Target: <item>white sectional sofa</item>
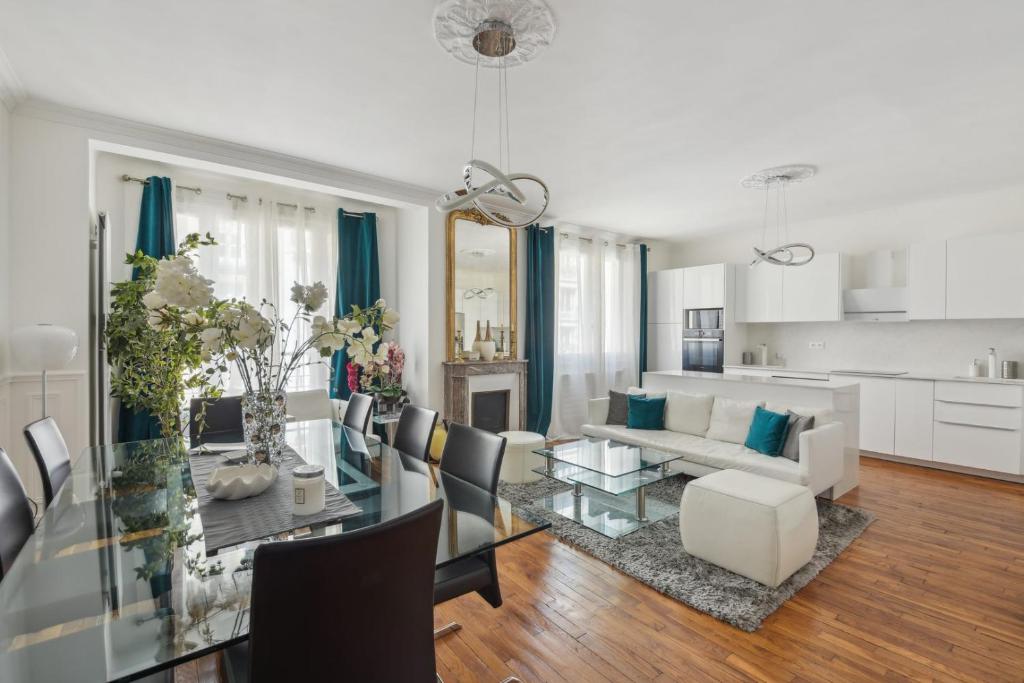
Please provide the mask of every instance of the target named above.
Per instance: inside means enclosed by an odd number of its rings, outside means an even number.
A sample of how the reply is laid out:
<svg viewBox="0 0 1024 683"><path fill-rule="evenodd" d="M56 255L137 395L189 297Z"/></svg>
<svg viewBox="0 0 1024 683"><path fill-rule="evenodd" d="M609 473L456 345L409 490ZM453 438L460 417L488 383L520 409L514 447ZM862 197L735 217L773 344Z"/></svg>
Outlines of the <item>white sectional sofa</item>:
<svg viewBox="0 0 1024 683"><path fill-rule="evenodd" d="M672 467L692 476L703 476L719 470L732 469L745 471L780 480L806 486L816 495L831 497L831 489L843 476L844 442L844 425L834 420L830 410L811 409L768 402L764 407L775 412L784 412L788 409L798 414L815 416L814 428L799 434L799 462L780 456L774 457L762 454L736 443L705 438L702 434L685 433L666 429L660 430L632 429L625 426L606 424L610 398L590 399L588 406L588 423L582 426L583 436L611 439L620 442L681 454L683 459L672 463Z"/></svg>

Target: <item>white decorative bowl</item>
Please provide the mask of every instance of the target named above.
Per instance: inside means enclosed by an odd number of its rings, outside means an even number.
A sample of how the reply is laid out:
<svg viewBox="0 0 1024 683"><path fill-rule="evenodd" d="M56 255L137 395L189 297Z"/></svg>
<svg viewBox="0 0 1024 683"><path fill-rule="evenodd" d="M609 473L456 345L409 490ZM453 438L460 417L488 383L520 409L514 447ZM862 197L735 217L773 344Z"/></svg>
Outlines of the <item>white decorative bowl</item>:
<svg viewBox="0 0 1024 683"><path fill-rule="evenodd" d="M258 495L266 490L277 479L277 469L269 464L263 463L258 465L253 464L221 466L212 472L206 483L207 490L217 499L238 500Z"/></svg>

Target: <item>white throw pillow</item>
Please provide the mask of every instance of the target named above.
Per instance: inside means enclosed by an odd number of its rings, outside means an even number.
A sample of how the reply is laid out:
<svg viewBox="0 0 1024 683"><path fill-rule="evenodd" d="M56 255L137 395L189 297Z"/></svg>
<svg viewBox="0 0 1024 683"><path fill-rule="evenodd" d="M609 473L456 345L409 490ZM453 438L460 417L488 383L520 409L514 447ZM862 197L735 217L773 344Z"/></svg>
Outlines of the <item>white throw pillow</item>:
<svg viewBox="0 0 1024 683"><path fill-rule="evenodd" d="M715 397L710 417L709 427L706 433L706 438L721 441L742 444L746 441L755 411L758 406L763 406L763 402L744 401L719 397Z"/></svg>
<svg viewBox="0 0 1024 683"><path fill-rule="evenodd" d="M665 429L676 432L684 433L703 437L708 429L711 412L715 396L702 394L691 394L673 391L668 391L667 396L665 415Z"/></svg>
<svg viewBox="0 0 1024 683"><path fill-rule="evenodd" d="M834 411L830 408L815 408L803 406L791 406L776 402L770 402L764 407L771 412L784 413L789 410L801 416L815 417L815 427L823 426L834 421Z"/></svg>

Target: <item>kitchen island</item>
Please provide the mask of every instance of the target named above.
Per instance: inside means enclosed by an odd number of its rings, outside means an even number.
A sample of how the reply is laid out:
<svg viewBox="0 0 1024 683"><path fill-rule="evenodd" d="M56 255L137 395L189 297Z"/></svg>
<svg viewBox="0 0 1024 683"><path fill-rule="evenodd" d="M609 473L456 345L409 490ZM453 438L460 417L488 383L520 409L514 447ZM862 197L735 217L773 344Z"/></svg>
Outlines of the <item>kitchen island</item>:
<svg viewBox="0 0 1024 683"><path fill-rule="evenodd" d="M851 378L819 380L750 376L688 371L651 371L643 374L643 388L649 392L677 391L706 394L742 400L776 403L789 406L832 410L835 420L844 424L845 432L843 477L833 490L833 497L837 498L859 484L859 422L860 388L858 382Z"/></svg>

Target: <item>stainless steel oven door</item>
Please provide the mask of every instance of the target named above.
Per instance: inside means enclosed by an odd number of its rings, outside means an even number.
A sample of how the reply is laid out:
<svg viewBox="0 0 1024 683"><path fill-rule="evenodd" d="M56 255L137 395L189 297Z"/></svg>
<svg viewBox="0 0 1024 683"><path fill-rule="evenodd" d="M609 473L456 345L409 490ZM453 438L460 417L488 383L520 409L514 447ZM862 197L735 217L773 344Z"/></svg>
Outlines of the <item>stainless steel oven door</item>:
<svg viewBox="0 0 1024 683"><path fill-rule="evenodd" d="M686 336L683 340L683 370L714 372L723 372L724 340L719 337L696 337Z"/></svg>

